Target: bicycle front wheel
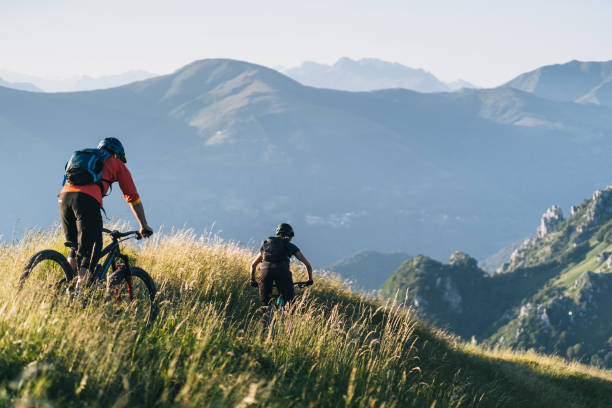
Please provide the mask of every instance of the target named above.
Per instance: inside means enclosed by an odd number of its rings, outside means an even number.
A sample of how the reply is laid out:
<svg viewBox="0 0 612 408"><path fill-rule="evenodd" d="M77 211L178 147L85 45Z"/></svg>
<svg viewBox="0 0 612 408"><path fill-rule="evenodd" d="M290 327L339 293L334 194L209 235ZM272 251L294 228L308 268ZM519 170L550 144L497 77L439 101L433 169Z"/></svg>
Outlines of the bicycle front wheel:
<svg viewBox="0 0 612 408"><path fill-rule="evenodd" d="M130 267L131 273L131 277L126 276L123 280L114 287L114 291L115 301L119 307L136 318L144 320L148 324L152 324L157 315L157 307L155 302L156 290L155 283L148 273L142 269L137 267Z"/></svg>
<svg viewBox="0 0 612 408"><path fill-rule="evenodd" d="M68 282L72 280L74 276L73 270L63 254L53 250L43 250L32 256L23 271L18 283L20 290L30 288L39 292L47 292L59 290L66 286Z"/></svg>

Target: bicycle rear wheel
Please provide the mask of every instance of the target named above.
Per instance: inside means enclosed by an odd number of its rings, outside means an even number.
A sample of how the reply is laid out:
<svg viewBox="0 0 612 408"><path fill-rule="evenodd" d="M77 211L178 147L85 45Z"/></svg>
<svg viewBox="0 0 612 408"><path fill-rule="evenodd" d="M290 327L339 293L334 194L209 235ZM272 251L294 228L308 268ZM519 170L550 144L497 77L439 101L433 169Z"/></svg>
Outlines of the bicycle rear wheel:
<svg viewBox="0 0 612 408"><path fill-rule="evenodd" d="M74 273L65 256L58 252L53 250L43 250L32 256L23 271L22 275L20 276L18 285L20 290L30 288L34 290L47 292L60 290L67 286L67 283L73 279Z"/></svg>
<svg viewBox="0 0 612 408"><path fill-rule="evenodd" d="M115 302L120 308L126 312L135 316L135 318L142 319L148 324L153 323L157 315L157 307L155 302L156 290L155 283L148 273L142 269L137 267L130 267L131 273L131 278L126 277L119 283L113 287Z"/></svg>
<svg viewBox="0 0 612 408"><path fill-rule="evenodd" d="M262 308L262 323L264 328L269 327L273 322L276 316L280 316L282 313L284 302L280 296L281 295L276 295L269 300L268 305Z"/></svg>

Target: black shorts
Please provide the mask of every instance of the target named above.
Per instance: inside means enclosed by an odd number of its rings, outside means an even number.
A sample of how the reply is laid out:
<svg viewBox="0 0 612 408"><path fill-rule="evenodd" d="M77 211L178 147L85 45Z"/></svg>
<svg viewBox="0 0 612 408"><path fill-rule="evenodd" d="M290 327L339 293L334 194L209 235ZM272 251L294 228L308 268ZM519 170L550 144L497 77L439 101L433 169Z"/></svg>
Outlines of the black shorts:
<svg viewBox="0 0 612 408"><path fill-rule="evenodd" d="M263 261L259 267L258 280L259 297L263 304L267 305L272 295L273 283L275 283L285 303L289 303L294 298L295 294L291 272L288 263L272 263Z"/></svg>
<svg viewBox="0 0 612 408"><path fill-rule="evenodd" d="M69 192L60 195L58 201L62 226L67 244L70 243L72 248L70 256L76 258L79 267L88 268L92 256L92 249L95 243L95 260L98 257L103 244L102 233L103 224L100 205L96 199L87 194L76 192Z"/></svg>

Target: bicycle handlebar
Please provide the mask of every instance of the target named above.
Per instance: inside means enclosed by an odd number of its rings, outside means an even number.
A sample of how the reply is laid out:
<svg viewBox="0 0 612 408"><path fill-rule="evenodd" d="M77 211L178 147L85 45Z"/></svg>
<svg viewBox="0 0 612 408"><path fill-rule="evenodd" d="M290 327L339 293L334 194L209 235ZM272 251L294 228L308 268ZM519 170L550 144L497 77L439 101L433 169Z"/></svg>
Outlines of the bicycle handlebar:
<svg viewBox="0 0 612 408"><path fill-rule="evenodd" d="M137 240L141 240L142 236L139 231L131 231L123 233L119 231L115 230L109 230L105 228L101 230L105 233L109 234L114 239L118 239L134 235Z"/></svg>
<svg viewBox="0 0 612 408"><path fill-rule="evenodd" d="M313 285L313 282L305 281L303 282L294 282L293 285L299 288L303 288L308 286ZM258 285L257 281L252 281L251 285L254 287L258 287ZM277 286L275 281L273 284L274 288L275 287Z"/></svg>

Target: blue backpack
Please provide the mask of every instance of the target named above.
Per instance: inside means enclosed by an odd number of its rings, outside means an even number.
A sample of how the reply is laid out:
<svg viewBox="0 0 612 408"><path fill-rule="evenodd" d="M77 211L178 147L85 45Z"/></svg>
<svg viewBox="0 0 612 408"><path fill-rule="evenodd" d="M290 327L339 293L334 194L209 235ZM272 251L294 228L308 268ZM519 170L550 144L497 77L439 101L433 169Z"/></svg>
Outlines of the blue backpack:
<svg viewBox="0 0 612 408"><path fill-rule="evenodd" d="M83 150L75 151L70 158L65 167L65 173L63 185L67 182L72 185L82 185L99 184L104 196L104 191L102 181L107 182L110 187L111 182L107 180L102 179L102 174L104 167L104 162L112 155L104 149L85 149Z"/></svg>

